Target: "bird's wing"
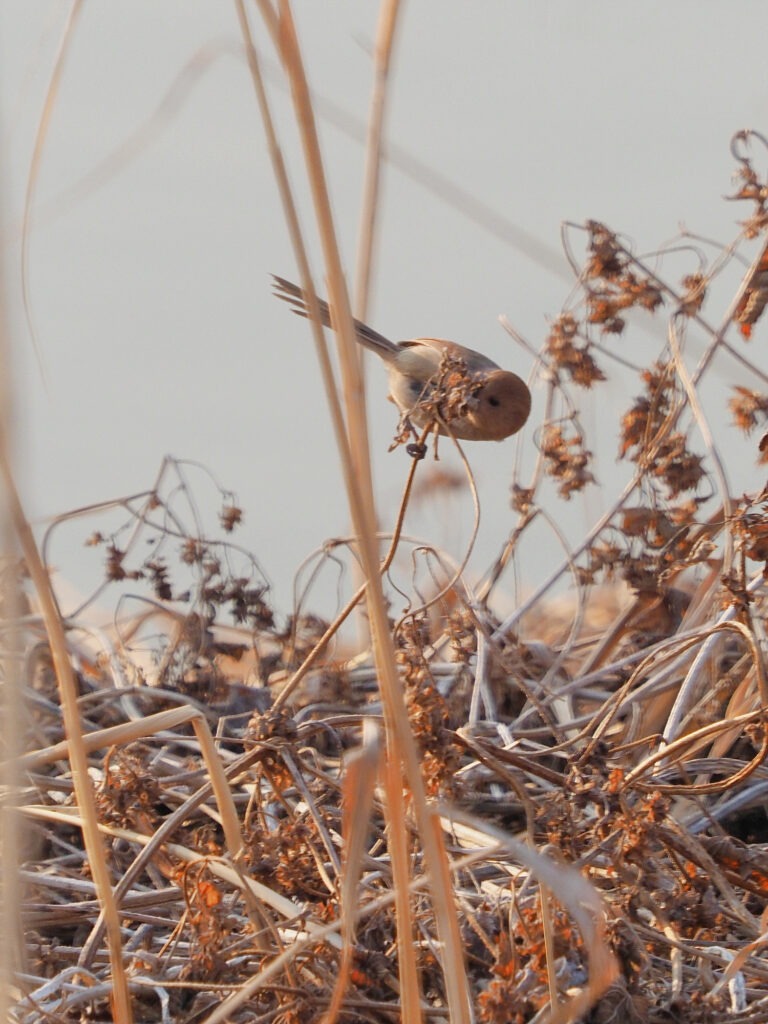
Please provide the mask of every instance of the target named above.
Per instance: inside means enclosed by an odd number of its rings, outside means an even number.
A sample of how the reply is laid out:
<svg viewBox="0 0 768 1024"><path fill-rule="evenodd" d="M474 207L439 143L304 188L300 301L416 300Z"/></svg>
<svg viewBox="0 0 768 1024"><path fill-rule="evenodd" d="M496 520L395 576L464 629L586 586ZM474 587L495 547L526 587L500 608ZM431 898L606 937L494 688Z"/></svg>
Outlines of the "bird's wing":
<svg viewBox="0 0 768 1024"><path fill-rule="evenodd" d="M416 338L409 341L400 342L400 350L408 350L416 354L421 354L439 364L440 359L444 353L464 360L470 373L474 374L478 373L484 374L500 368L494 361L480 353L451 341L435 338Z"/></svg>

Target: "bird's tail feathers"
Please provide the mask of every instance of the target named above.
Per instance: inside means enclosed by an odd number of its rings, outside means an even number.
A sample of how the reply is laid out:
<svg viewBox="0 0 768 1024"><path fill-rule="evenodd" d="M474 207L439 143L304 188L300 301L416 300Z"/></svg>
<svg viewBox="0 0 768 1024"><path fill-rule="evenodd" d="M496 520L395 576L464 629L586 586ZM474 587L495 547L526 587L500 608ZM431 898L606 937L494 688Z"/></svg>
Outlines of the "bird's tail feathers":
<svg viewBox="0 0 768 1024"><path fill-rule="evenodd" d="M373 351L384 359L391 361L399 351L398 346L363 322L353 318L353 323L358 341L363 345ZM274 283L274 295L287 303L291 306L293 312L302 317L309 318L309 308L303 290L296 284L276 275L272 275ZM330 308L326 302L318 298L317 300L320 314L323 324L329 327L333 327Z"/></svg>

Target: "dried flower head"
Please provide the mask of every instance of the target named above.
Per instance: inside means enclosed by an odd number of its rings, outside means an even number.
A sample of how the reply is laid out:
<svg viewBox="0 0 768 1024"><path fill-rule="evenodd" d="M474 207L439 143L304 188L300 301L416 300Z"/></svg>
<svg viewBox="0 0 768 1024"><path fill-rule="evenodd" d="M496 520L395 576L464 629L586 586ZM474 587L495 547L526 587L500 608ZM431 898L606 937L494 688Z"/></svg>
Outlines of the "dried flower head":
<svg viewBox="0 0 768 1024"><path fill-rule="evenodd" d="M679 308L681 313L690 317L696 315L701 309L705 299L707 290L707 279L702 273L693 273L685 276L681 281L684 289Z"/></svg>
<svg viewBox="0 0 768 1024"><path fill-rule="evenodd" d="M222 507L219 518L223 529L228 533L232 532L235 528L241 524L243 517L243 512L241 508L233 504L228 504Z"/></svg>
<svg viewBox="0 0 768 1024"><path fill-rule="evenodd" d="M747 340L751 339L752 329L762 314L768 301L768 242L764 247L760 258L749 275L743 286L743 290L735 311L733 319L739 326L742 336Z"/></svg>
<svg viewBox="0 0 768 1024"><path fill-rule="evenodd" d="M746 434L750 434L757 425L764 424L768 419L768 396L756 391L737 385L732 388L734 393L729 402L734 424Z"/></svg>
<svg viewBox="0 0 768 1024"><path fill-rule="evenodd" d="M567 373L575 384L589 389L593 383L607 379L591 354L589 340L579 340L577 320L570 314L563 314L555 321L545 344L545 352L554 367Z"/></svg>
<svg viewBox="0 0 768 1024"><path fill-rule="evenodd" d="M541 442L541 450L547 464L547 473L557 481L559 494L567 500L575 493L579 492L588 484L594 482L594 477L588 468L593 454L584 446L584 437L578 429L568 438L561 426L552 425L545 428Z"/></svg>

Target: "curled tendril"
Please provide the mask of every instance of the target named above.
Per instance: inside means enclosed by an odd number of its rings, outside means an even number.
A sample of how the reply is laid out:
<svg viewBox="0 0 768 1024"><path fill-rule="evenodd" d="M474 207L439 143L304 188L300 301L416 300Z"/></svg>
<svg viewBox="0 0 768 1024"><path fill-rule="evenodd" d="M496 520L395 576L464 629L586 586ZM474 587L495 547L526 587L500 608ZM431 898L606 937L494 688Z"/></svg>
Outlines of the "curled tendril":
<svg viewBox="0 0 768 1024"><path fill-rule="evenodd" d="M734 134L730 143L730 151L735 160L740 163L751 166L751 158L742 152L740 147L748 147L752 139L759 141L768 151L768 139L761 133L752 129L742 129Z"/></svg>

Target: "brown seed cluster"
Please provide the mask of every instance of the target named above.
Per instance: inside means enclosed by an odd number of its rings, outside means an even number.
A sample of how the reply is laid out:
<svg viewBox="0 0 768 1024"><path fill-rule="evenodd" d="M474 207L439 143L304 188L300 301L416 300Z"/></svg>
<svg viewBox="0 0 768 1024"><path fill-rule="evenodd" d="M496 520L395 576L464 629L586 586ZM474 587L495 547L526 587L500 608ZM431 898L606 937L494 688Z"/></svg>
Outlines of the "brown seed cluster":
<svg viewBox="0 0 768 1024"><path fill-rule="evenodd" d="M589 340L580 335L578 322L572 314L562 314L555 321L545 343L545 351L549 364L566 373L573 383L580 387L591 388L593 384L606 378L592 354Z"/></svg>
<svg viewBox="0 0 768 1024"><path fill-rule="evenodd" d="M622 420L622 435L619 455L636 463L651 479L663 484L670 498L675 498L687 491L695 491L705 475L702 456L690 451L685 434L672 428L682 400L671 363L657 363L654 367L641 373L645 389Z"/></svg>
<svg viewBox="0 0 768 1024"><path fill-rule="evenodd" d="M588 257L583 274L585 285L588 323L600 326L605 334L622 334L626 325L625 312L635 307L654 312L664 301L662 290L651 276L638 271L627 251L612 231L598 221L589 221L586 226L588 234Z"/></svg>
<svg viewBox="0 0 768 1024"><path fill-rule="evenodd" d="M552 425L545 428L541 441L540 447L547 464L547 473L557 481L557 493L567 500L575 493L579 492L588 484L595 481L589 467L592 452L585 448L583 435L577 430L567 434L563 426Z"/></svg>

